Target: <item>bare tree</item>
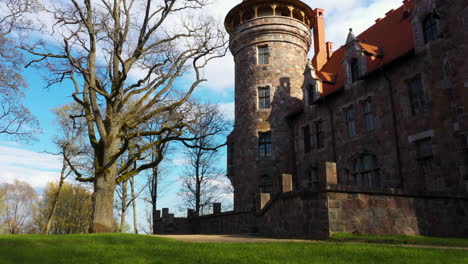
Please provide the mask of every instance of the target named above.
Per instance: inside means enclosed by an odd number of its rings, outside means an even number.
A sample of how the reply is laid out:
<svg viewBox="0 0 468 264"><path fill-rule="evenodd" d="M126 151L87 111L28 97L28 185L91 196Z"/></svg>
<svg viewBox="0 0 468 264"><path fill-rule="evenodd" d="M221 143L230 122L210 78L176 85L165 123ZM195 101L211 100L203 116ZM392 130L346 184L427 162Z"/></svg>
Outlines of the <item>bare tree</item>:
<svg viewBox="0 0 468 264"><path fill-rule="evenodd" d="M56 192L52 199L51 209L48 215L47 222L43 231L44 234L48 234L50 230L56 211L63 185L67 177L73 172L70 168L69 164L73 163L75 168L82 167L88 167L86 160L88 158L91 151L86 143L85 138L86 128L80 113L81 109L76 103L72 103L52 110L55 115L54 125L59 129L59 135L53 140L63 158L62 166L59 180ZM92 169L88 168L88 172Z"/></svg>
<svg viewBox="0 0 468 264"><path fill-rule="evenodd" d="M133 218L134 225L137 224L136 215L136 199L139 197L146 187L146 184L137 191L135 191L134 181L133 183L134 178L131 178L120 183L116 189L116 201L115 208L119 217L120 217L119 230L117 230L121 232L125 232L127 224L126 220L126 216L129 208L132 207L134 213ZM137 233L137 228L134 228L134 232ZM130 191L129 188L129 183L130 185Z"/></svg>
<svg viewBox="0 0 468 264"><path fill-rule="evenodd" d="M31 226L35 207L38 196L32 187L27 183L16 180L13 184L4 183L0 185L0 193L5 193L6 197L5 201L6 205L3 215L0 215L0 226L3 232L11 234L18 234L27 232L29 227Z"/></svg>
<svg viewBox="0 0 468 264"><path fill-rule="evenodd" d="M155 166L154 161L139 162L137 168L131 168L135 161L142 161L146 152L162 142L140 143L139 138L150 135L159 135L171 130L176 136L163 139L169 141L177 139L184 140L185 129L190 126L190 121L183 119L154 130L142 130L143 125L156 116L164 115L183 114L181 108L198 85L204 81L203 70L209 61L226 53L226 40L224 31L216 27L212 19L180 18L188 11L205 7L206 0L101 0L96 2L89 0L70 0L65 3L54 3L46 8L55 19L53 32L63 40L61 44L39 41L31 45L24 44L23 49L38 57L29 63L48 67L50 74L49 85L60 83L66 79L71 80L74 86L71 97L81 106L87 122L87 134L94 153L94 176L85 177L75 170L79 181L94 183L92 224L90 232L112 232L114 191L117 184ZM131 144L137 145L126 162L118 166L117 160L129 150ZM188 72L191 78L185 77L183 83L175 81Z"/></svg>
<svg viewBox="0 0 468 264"><path fill-rule="evenodd" d="M23 90L28 87L22 75L21 62L25 60L22 54L17 48L16 42L11 33L16 29L21 29L28 26L28 21L24 20L22 15L29 12L35 5L35 1L31 0L0 0L0 8L2 11L0 14L0 106L0 134L9 135L16 139L27 141L36 139L35 135L40 132L38 121L22 103L24 96Z"/></svg>
<svg viewBox="0 0 468 264"><path fill-rule="evenodd" d="M223 188L219 187L219 182L224 173L217 165L219 154L217 150L224 144L218 144L217 141L221 140L225 141L225 134L229 129L229 123L219 111L218 107L214 105L200 105L198 111L199 117L199 123L193 126L193 131L195 140L192 145L188 145L185 151L186 162L185 171L181 177L182 188L179 194L183 199L184 205L195 209L195 214L200 215L205 214L212 202L219 201ZM203 135L211 135L209 136L201 136Z"/></svg>

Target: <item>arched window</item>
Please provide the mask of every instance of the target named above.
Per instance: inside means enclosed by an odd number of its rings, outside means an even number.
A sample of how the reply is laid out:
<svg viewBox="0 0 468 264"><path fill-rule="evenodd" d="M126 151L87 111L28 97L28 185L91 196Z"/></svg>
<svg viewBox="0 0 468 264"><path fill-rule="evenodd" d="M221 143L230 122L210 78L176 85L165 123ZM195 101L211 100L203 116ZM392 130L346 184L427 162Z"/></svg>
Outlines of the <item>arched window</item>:
<svg viewBox="0 0 468 264"><path fill-rule="evenodd" d="M379 169L377 166L377 160L375 155L369 154L362 154L357 157L353 160L352 177L351 182L357 185L364 186L368 186L377 187L381 186L381 183Z"/></svg>
<svg viewBox="0 0 468 264"><path fill-rule="evenodd" d="M351 67L351 79L353 83L359 79L359 67L358 60L355 58L351 60L350 69Z"/></svg>
<svg viewBox="0 0 468 264"><path fill-rule="evenodd" d="M273 10L271 6L265 5L267 6L263 6L259 7L258 12L257 10L258 14L258 17L271 16L273 16Z"/></svg>
<svg viewBox="0 0 468 264"><path fill-rule="evenodd" d="M273 185L272 184L272 180L270 176L268 175L262 175L260 181L260 189L261 193L272 193L272 189Z"/></svg>
<svg viewBox="0 0 468 264"><path fill-rule="evenodd" d="M423 27L424 37L425 43L428 43L438 38L438 32L436 19L435 19L433 14L429 14L424 20L423 23Z"/></svg>

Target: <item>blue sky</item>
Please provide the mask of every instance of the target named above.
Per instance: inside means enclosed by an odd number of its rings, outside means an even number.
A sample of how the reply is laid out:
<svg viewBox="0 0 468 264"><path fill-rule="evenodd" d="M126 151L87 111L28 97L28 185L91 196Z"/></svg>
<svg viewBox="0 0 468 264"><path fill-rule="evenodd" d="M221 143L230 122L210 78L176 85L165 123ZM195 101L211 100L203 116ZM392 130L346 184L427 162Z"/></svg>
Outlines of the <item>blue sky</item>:
<svg viewBox="0 0 468 264"><path fill-rule="evenodd" d="M28 182L40 193L47 182L58 179L61 162L59 158L40 152L45 151L55 151L51 140L56 130L51 123L54 117L50 110L70 101L71 89L65 84L46 89L41 77L44 73L37 69L28 69L23 73L29 85L24 103L39 120L44 133L38 136L40 141L29 144L18 143L5 136L0 136L0 182L12 182L15 178ZM327 40L333 41L335 49L344 44L349 28L353 28L356 35L372 25L377 18L383 17L390 9L397 8L402 4L402 0L305 0L304 2L313 8L319 7L326 10L326 26ZM205 102L220 104L220 109L233 119L234 99L234 66L232 57L229 53L227 56L213 62L205 71L208 82L202 84L196 92L195 96ZM180 167L183 162L183 158L180 153L174 153L171 158L170 165L171 176L173 184L167 190L159 203L164 207L170 207L173 212L179 203L177 193L180 188L175 180L180 173ZM226 14L232 7L241 2L240 0L213 0L214 4L203 11L222 22ZM144 203L140 201L139 206L140 218L144 218L143 213L146 209ZM219 167L225 167L225 149L220 159Z"/></svg>

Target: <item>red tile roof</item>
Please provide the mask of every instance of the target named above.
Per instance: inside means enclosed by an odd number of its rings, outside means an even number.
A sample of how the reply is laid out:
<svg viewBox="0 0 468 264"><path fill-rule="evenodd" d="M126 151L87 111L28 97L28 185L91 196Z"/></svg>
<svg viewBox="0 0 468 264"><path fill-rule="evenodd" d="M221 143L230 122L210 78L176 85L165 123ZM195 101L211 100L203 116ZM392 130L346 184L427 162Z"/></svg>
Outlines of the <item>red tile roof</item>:
<svg viewBox="0 0 468 264"><path fill-rule="evenodd" d="M358 36L357 39L361 41L360 46L368 55L375 55L373 56L367 56L367 72L371 72L377 69L382 65L387 64L412 50L414 47L413 33L409 18L405 11L414 9L415 5L412 0L406 0L402 6L398 9L389 11L384 18L376 20L376 23ZM335 76L335 80L334 84L324 83L322 95L327 95L344 86L344 68L343 63L345 52L345 47L341 46L338 50L336 50L326 64L320 70L320 72L331 73ZM374 57L377 55L382 55L379 57Z"/></svg>

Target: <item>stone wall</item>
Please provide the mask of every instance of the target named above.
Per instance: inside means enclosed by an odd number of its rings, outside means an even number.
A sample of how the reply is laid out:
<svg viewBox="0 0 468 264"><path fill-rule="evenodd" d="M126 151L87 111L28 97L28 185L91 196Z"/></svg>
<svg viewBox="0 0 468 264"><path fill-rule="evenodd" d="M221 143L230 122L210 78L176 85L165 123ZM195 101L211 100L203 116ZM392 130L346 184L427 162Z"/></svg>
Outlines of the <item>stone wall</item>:
<svg viewBox="0 0 468 264"><path fill-rule="evenodd" d="M296 192L284 193L272 199L262 210L258 215L258 230L261 234L274 237L287 238L297 238L324 239L328 237L327 199L326 193L320 192L303 192Z"/></svg>
<svg viewBox="0 0 468 264"><path fill-rule="evenodd" d="M327 193L328 201L328 211L330 234L340 232L359 234L386 235L416 235L437 236L468 237L468 199L464 198L450 197L429 197L413 196L398 194L391 195L387 194L378 194L346 192L336 192L332 191Z"/></svg>
<svg viewBox="0 0 468 264"><path fill-rule="evenodd" d="M227 212L219 214L215 214L197 217L193 217L188 219L192 233L197 234L240 234L257 233L257 219L255 213L251 211L246 212Z"/></svg>

